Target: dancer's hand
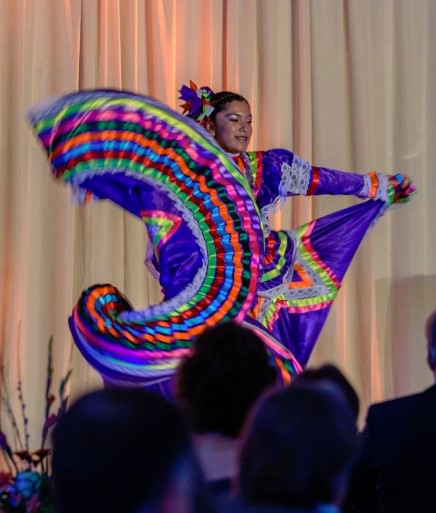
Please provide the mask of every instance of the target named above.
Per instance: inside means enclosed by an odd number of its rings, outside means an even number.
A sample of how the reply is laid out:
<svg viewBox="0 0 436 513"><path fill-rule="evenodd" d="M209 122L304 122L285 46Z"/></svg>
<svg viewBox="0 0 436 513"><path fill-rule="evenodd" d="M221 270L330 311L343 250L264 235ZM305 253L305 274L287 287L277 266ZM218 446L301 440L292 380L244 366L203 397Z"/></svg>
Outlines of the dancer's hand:
<svg viewBox="0 0 436 513"><path fill-rule="evenodd" d="M395 173L397 174L389 176L389 185L392 191L393 197L391 203L404 203L409 201L412 196L416 193L416 187L412 179L406 175L399 173Z"/></svg>

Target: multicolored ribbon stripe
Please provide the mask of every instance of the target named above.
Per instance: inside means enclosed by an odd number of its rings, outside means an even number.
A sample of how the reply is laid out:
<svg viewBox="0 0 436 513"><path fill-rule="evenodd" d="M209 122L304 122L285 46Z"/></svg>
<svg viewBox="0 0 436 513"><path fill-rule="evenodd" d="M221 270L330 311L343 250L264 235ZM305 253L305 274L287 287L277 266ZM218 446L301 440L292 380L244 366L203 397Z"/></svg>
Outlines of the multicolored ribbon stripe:
<svg viewBox="0 0 436 513"><path fill-rule="evenodd" d="M29 113L34 128L47 152L55 177L76 188L86 187L86 179L118 175L122 184L123 176L136 177L139 183L144 181L180 199L198 224L205 241L207 272L201 285L192 297L186 298L182 294L168 302L154 305L139 312L133 310L127 299L112 285L96 285L84 291L72 314L70 325L78 347L91 364L105 376L137 380L171 374L179 358L188 352L193 340L205 327L231 319L241 321L252 306L259 278L259 262L262 257L263 245L260 217L250 189L234 164L198 126L152 99L121 91L96 90L70 94ZM137 213L138 217L151 215L145 203Z"/></svg>

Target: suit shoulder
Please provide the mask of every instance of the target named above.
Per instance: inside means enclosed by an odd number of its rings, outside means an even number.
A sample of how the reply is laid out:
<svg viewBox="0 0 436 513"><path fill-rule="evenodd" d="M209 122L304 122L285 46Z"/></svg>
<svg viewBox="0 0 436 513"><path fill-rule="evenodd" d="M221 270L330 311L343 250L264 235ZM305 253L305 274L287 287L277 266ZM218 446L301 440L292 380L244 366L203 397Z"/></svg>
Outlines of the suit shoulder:
<svg viewBox="0 0 436 513"><path fill-rule="evenodd" d="M432 386L432 387L422 392L388 400L371 405L368 410L368 420L375 419L381 417L390 417L397 414L404 415L404 411L408 411L414 408L419 408L429 402L436 401L436 386Z"/></svg>

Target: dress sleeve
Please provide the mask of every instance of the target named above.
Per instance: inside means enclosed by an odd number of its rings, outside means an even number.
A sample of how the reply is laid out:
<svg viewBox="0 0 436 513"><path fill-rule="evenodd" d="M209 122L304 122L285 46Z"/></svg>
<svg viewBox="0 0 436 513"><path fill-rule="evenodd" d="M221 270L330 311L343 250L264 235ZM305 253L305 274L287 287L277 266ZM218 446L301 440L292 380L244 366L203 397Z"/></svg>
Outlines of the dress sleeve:
<svg viewBox="0 0 436 513"><path fill-rule="evenodd" d="M297 195L319 195L323 194L336 195L352 195L365 199L380 199L388 202L390 179L389 175L373 172L366 174L314 166L294 153L283 149L273 149L261 152L262 168L262 179L257 194L257 201L261 208L275 204L279 199Z"/></svg>
<svg viewBox="0 0 436 513"><path fill-rule="evenodd" d="M250 182L263 217L264 221L268 220L270 214L274 211L281 201L290 196L301 195L351 195L364 199L382 200L386 208L395 203L404 203L410 200L415 192L415 185L409 177L400 173L390 175L374 172L363 174L314 166L294 153L284 149L273 149L267 151L253 152L248 154L251 172Z"/></svg>
<svg viewBox="0 0 436 513"><path fill-rule="evenodd" d="M367 175L314 166L294 153L283 149L273 149L262 153L262 184L259 193L259 199L264 204L270 203L277 197L282 198L295 195L319 195L323 194L340 195L353 195L363 198L373 198L377 197L377 191L387 187L387 178L383 181L384 175L373 173Z"/></svg>

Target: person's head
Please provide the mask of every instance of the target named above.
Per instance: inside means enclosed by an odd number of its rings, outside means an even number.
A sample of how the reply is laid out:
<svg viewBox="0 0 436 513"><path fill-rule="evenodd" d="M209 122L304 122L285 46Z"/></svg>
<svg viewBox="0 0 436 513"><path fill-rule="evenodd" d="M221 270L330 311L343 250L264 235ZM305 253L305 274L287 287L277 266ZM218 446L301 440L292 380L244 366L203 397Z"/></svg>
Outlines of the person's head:
<svg viewBox="0 0 436 513"><path fill-rule="evenodd" d="M333 392L339 392L350 408L356 420L358 419L360 402L357 394L354 388L339 368L332 364L325 364L319 367L306 369L293 380L293 385L299 385L312 384L327 388L334 386Z"/></svg>
<svg viewBox="0 0 436 513"><path fill-rule="evenodd" d="M192 81L189 86L183 85L180 90L180 99L184 100L182 107L186 115L202 124L214 137L220 146L227 152L233 154L238 154L246 151L252 135L252 116L249 102L242 95L228 91L223 91L215 93L208 87L197 87Z"/></svg>
<svg viewBox="0 0 436 513"><path fill-rule="evenodd" d="M224 323L215 327L205 330L194 343L192 353L181 364L177 372L176 396L190 419L194 431L198 434L215 432L230 437L237 437L249 412L261 393L276 382L276 372L270 363L268 353L261 339L250 330L234 323Z"/></svg>
<svg viewBox="0 0 436 513"><path fill-rule="evenodd" d="M426 324L427 351L427 360L430 367L434 374L436 380L436 310L428 318Z"/></svg>
<svg viewBox="0 0 436 513"><path fill-rule="evenodd" d="M252 135L252 116L250 106L247 100L242 95L227 91L223 91L212 95L210 100L213 110L207 120L206 127L210 133L214 136L219 145L227 152L234 154L242 153L246 151Z"/></svg>
<svg viewBox="0 0 436 513"><path fill-rule="evenodd" d="M324 390L307 387L295 387L291 386L271 394L261 401L256 409L243 439L240 458L239 491L245 501L252 505L265 504L283 507L312 507L320 503L338 503L343 493L356 441L355 423L351 413L344 403L333 395Z"/></svg>
<svg viewBox="0 0 436 513"><path fill-rule="evenodd" d="M77 400L56 425L53 434L53 473L57 513L145 513L149 511L191 513L198 498L200 473L192 451L189 431L180 412L162 397L142 389L105 389L89 393Z"/></svg>

